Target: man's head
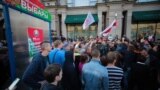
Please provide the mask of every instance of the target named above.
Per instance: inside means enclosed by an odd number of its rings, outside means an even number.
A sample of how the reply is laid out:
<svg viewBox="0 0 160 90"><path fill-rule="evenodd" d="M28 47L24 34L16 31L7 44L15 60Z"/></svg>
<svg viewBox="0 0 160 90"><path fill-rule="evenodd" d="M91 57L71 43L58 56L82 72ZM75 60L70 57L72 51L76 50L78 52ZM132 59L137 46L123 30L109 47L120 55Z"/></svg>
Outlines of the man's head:
<svg viewBox="0 0 160 90"><path fill-rule="evenodd" d="M108 52L107 57L106 55L107 64L115 64L118 57L118 53L116 52Z"/></svg>
<svg viewBox="0 0 160 90"><path fill-rule="evenodd" d="M82 63L86 63L88 60L88 55L83 53L82 55L81 53L80 60Z"/></svg>
<svg viewBox="0 0 160 90"><path fill-rule="evenodd" d="M49 83L56 82L60 81L62 77L62 70L60 65L58 64L52 64L48 66L47 67L44 71L44 76L45 78Z"/></svg>
<svg viewBox="0 0 160 90"><path fill-rule="evenodd" d="M70 43L66 43L63 45L63 49L67 51L70 51L71 50L71 46Z"/></svg>
<svg viewBox="0 0 160 90"><path fill-rule="evenodd" d="M100 56L100 51L97 49L93 49L91 52L91 56L94 58L99 58Z"/></svg>
<svg viewBox="0 0 160 90"><path fill-rule="evenodd" d="M62 48L63 46L63 45L62 41L58 40L57 40L55 41L54 42L54 47L57 48Z"/></svg>
<svg viewBox="0 0 160 90"><path fill-rule="evenodd" d="M140 50L141 55L145 57L149 56L148 55L148 53L147 49L143 48Z"/></svg>
<svg viewBox="0 0 160 90"><path fill-rule="evenodd" d="M131 52L135 51L136 47L135 49L134 45L130 44L128 46L128 51L133 51Z"/></svg>
<svg viewBox="0 0 160 90"><path fill-rule="evenodd" d="M48 51L48 53L51 49L51 46L49 41L43 41L40 45L42 51Z"/></svg>
<svg viewBox="0 0 160 90"><path fill-rule="evenodd" d="M109 42L109 47L111 48L115 46L115 42Z"/></svg>
<svg viewBox="0 0 160 90"><path fill-rule="evenodd" d="M153 51L157 52L158 50L158 45L153 44L152 47Z"/></svg>

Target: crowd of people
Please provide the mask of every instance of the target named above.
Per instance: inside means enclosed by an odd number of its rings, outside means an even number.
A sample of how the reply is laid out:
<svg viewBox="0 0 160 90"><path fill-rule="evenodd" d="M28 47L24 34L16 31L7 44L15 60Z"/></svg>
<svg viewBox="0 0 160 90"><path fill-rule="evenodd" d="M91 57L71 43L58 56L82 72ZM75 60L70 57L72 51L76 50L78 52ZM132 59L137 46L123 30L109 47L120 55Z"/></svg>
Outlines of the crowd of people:
<svg viewBox="0 0 160 90"><path fill-rule="evenodd" d="M91 37L91 38L86 40L82 38L76 41L70 40L63 38L60 40L56 40L51 44L47 41L41 42L41 52L35 55L32 61L24 73L23 78L23 82L27 85L33 90L157 90L160 86L160 46L153 41L149 41L146 37L136 41L130 41L125 36L121 39L117 39L109 40L105 37L100 37L95 38Z"/></svg>

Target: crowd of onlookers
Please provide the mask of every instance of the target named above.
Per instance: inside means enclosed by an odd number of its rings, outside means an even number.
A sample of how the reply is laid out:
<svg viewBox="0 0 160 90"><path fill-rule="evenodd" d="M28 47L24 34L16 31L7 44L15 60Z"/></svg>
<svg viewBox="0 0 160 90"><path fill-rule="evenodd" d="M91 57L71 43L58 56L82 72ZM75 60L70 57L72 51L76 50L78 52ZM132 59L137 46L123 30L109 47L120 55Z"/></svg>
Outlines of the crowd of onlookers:
<svg viewBox="0 0 160 90"><path fill-rule="evenodd" d="M91 37L90 39L86 40L83 38L79 38L81 39L75 41L71 40L67 40L64 38L61 40L56 40L51 44L47 41L42 42L40 46L41 46L41 52L37 54L33 57L32 61L24 73L23 77L23 81L33 90L157 90L160 86L160 45L159 45L153 41L149 41L146 37L136 41L130 41L125 36L121 39L117 39L109 40L106 37L96 38Z"/></svg>

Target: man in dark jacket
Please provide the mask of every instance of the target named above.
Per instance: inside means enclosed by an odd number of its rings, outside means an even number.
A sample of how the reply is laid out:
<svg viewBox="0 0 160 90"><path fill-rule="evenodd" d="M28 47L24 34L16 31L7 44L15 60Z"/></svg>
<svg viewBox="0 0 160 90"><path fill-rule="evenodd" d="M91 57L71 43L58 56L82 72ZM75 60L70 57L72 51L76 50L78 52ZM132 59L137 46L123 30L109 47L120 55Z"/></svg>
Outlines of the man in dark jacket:
<svg viewBox="0 0 160 90"><path fill-rule="evenodd" d="M139 90L158 90L157 75L158 75L157 72L158 71L157 68L157 58L153 56L148 54L148 51L144 48L141 49L141 53L140 60L138 57L138 61L142 61L141 62L137 62L136 64L132 66L131 71L131 78L129 79L133 79L131 81L135 83L133 84L133 83L129 85L132 85L136 84L138 89ZM131 88L128 90L132 90ZM143 82L143 86L142 84Z"/></svg>
<svg viewBox="0 0 160 90"><path fill-rule="evenodd" d="M43 74L44 70L49 63L48 54L50 52L51 48L51 46L49 42L47 41L43 41L45 42L42 42L40 46L41 46L41 48L42 52L40 53L39 53L33 57L32 61L24 73L22 80L23 80L25 84L26 84L34 90L39 90L45 79Z"/></svg>
<svg viewBox="0 0 160 90"><path fill-rule="evenodd" d="M128 86L128 90L152 90L150 86L150 82L151 84L150 79L150 74L149 65L148 67L145 63L145 60L146 62L145 57L141 56L138 56L141 58L138 58L137 62L132 64L129 77Z"/></svg>
<svg viewBox="0 0 160 90"><path fill-rule="evenodd" d="M99 44L98 43L97 48L100 50L101 56L105 56L108 52L108 44L107 46L106 42L101 43L103 44Z"/></svg>

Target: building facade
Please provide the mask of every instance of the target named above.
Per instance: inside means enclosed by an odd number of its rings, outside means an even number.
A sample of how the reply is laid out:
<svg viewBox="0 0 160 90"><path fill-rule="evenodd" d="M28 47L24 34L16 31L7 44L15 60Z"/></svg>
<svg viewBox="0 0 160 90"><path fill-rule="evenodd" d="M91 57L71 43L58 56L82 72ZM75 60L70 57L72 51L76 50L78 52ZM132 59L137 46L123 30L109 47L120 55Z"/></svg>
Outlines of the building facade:
<svg viewBox="0 0 160 90"><path fill-rule="evenodd" d="M56 35L61 35L65 37L70 38L86 37L92 36L94 37L99 36L100 32L103 31L115 18L118 22L118 25L111 33L112 36L118 35L118 37L123 37L121 36L125 35L130 39L136 39L143 36L151 35L155 35L156 32L156 38L160 38L160 4L159 0L136 0L138 1L132 0L43 0L44 3L47 8L53 15L52 30L56 32L58 34ZM91 12L95 20L95 24L94 22L87 30L82 30L82 25L86 17L88 12Z"/></svg>

